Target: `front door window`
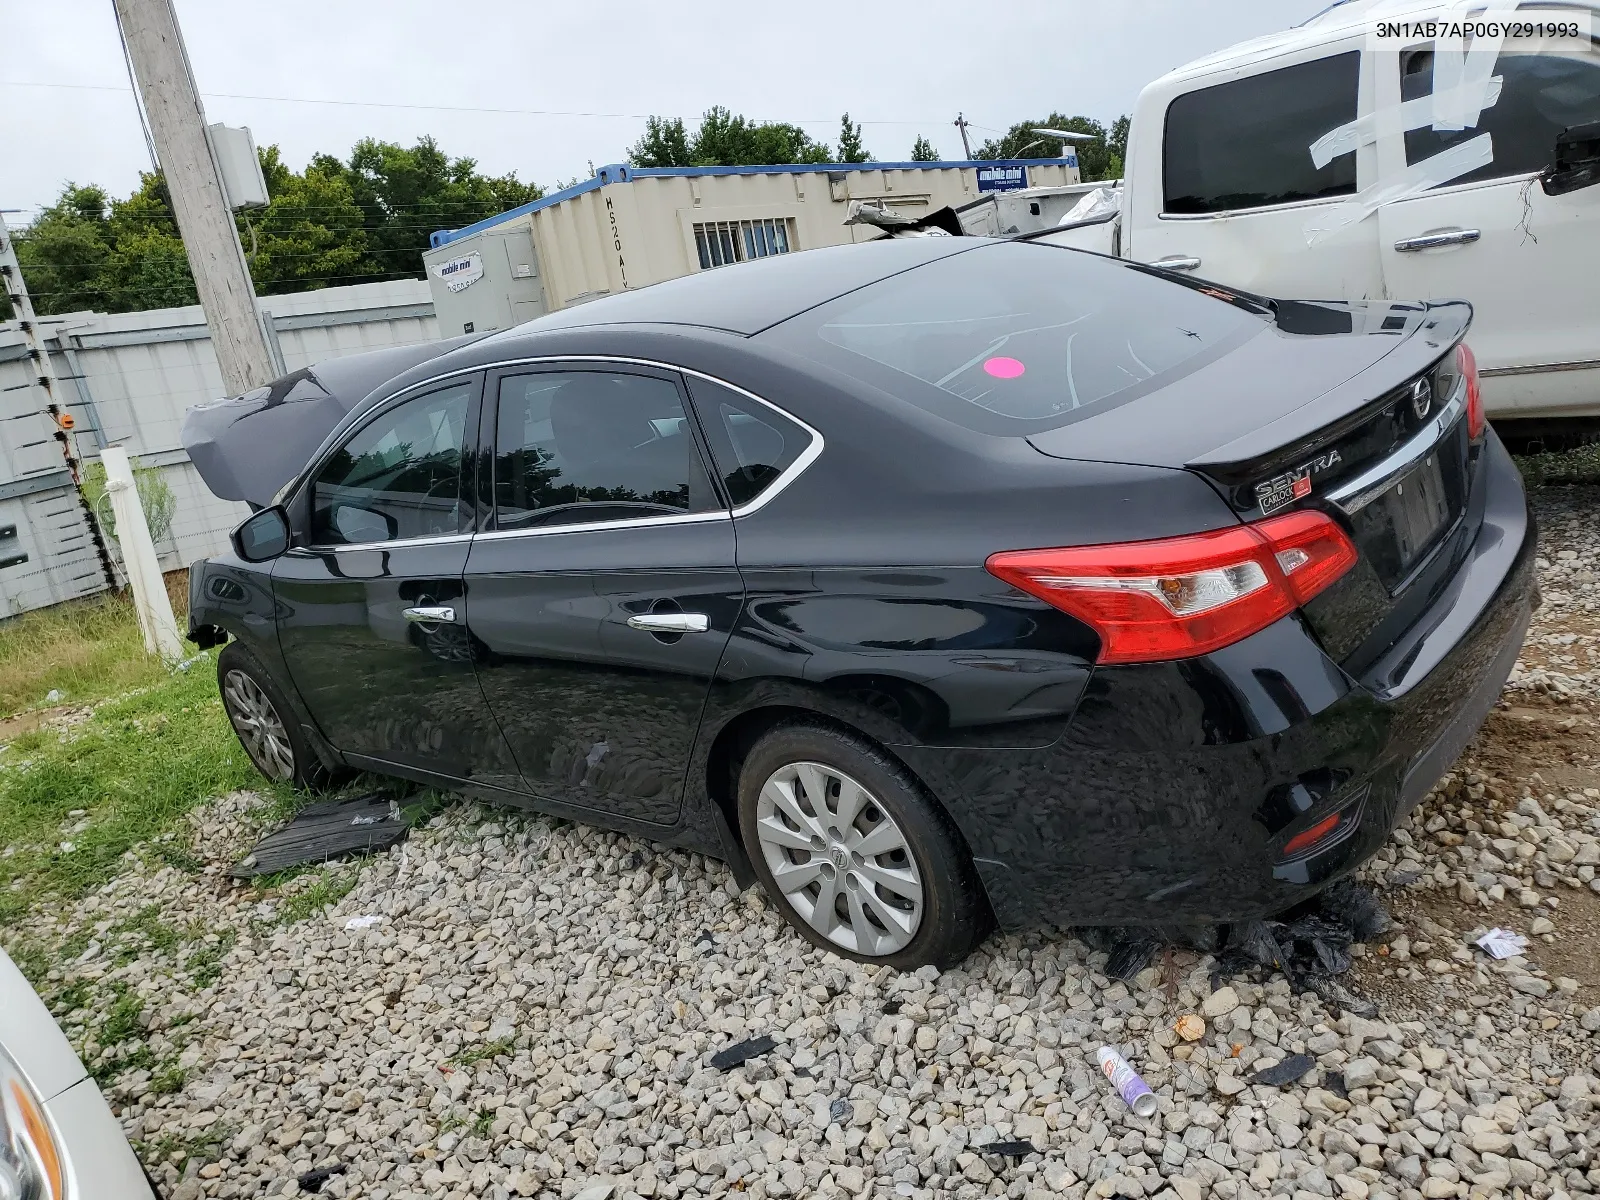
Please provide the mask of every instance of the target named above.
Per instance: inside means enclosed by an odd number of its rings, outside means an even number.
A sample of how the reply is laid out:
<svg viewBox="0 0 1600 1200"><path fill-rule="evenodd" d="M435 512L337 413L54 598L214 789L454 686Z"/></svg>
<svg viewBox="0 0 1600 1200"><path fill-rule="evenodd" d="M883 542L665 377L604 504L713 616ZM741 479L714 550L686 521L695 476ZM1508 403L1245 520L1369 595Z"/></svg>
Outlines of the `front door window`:
<svg viewBox="0 0 1600 1200"><path fill-rule="evenodd" d="M361 428L323 464L311 486L311 531L313 544L327 546L371 544L462 532L466 516L461 498L461 470L467 411L476 385L464 383L411 399L386 410Z"/></svg>

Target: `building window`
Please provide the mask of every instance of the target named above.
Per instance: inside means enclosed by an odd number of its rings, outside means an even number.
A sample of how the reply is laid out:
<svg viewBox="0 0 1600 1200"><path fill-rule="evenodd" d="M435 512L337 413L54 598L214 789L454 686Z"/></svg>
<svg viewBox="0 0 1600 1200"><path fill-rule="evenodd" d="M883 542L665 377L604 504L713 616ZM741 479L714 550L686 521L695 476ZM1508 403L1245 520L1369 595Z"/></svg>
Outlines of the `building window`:
<svg viewBox="0 0 1600 1200"><path fill-rule="evenodd" d="M754 220L695 223L693 227L700 267L706 269L790 252L793 246L792 218L772 218Z"/></svg>

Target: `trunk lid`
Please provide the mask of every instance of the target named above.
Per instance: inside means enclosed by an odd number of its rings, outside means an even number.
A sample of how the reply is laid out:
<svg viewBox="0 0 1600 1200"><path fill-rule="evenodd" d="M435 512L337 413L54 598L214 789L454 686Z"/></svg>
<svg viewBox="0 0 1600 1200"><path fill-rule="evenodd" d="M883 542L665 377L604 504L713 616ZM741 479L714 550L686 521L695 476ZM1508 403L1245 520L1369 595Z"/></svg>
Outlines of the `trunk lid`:
<svg viewBox="0 0 1600 1200"><path fill-rule="evenodd" d="M1036 449L1053 456L1186 468L1207 480L1246 522L1304 506L1327 510L1347 529L1361 557L1356 567L1303 609L1303 616L1332 658L1359 677L1394 638L1417 619L1448 582L1476 532L1473 499L1475 456L1462 419L1465 401L1452 350L1470 324L1471 308L1464 302L1402 304L1274 302L1275 326L1164 389L1029 439Z"/></svg>

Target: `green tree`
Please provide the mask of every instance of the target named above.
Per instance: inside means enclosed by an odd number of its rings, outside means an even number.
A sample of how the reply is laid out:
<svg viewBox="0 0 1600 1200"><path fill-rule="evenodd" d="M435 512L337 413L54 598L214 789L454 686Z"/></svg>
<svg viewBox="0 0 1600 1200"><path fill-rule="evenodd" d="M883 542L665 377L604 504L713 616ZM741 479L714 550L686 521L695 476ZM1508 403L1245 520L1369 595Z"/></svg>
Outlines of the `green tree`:
<svg viewBox="0 0 1600 1200"><path fill-rule="evenodd" d="M421 273L428 232L441 228L458 228L537 199L543 191L512 176L490 177L478 173L474 160L448 156L426 137L410 148L369 139L357 144L348 160L320 153L299 173L284 164L276 146L260 151L270 202L266 208L238 216L240 235L258 292L265 295ZM101 188L68 184L57 201L15 237L18 256L37 309L44 314L86 309L126 311L196 303L196 292L163 177L146 173L131 196L113 201ZM9 302L0 295L0 319L9 316Z"/></svg>
<svg viewBox="0 0 1600 1200"><path fill-rule="evenodd" d="M987 140L974 154L977 159L1049 159L1060 157L1062 140L1036 132L1041 127L1060 129L1093 135L1094 141L1075 143L1082 179L1089 181L1110 178L1111 158L1106 127L1095 119L1082 116L1069 117L1053 112L1040 120L1022 122L1012 126L1001 138Z"/></svg>
<svg viewBox="0 0 1600 1200"><path fill-rule="evenodd" d="M842 116L838 152L838 162L857 163L868 161L872 158L865 149L862 138L862 129L859 122L852 123L849 113L845 112Z"/></svg>
<svg viewBox="0 0 1600 1200"><path fill-rule="evenodd" d="M369 253L365 213L355 202L350 182L342 168L331 168L326 158L314 159L300 175L283 165L276 145L261 150L263 170L267 180L270 203L265 209L241 216L242 242L257 290L263 294L278 294L324 286L328 280L354 281L358 276L384 273L390 269L385 261Z"/></svg>
<svg viewBox="0 0 1600 1200"><path fill-rule="evenodd" d="M1109 148L1114 156L1119 160L1126 161L1127 144L1131 123L1131 118L1127 113L1116 119L1111 128L1108 141Z"/></svg>
<svg viewBox="0 0 1600 1200"><path fill-rule="evenodd" d="M367 138L356 144L346 165L329 156L317 156L310 165L331 179L341 176L348 182L353 204L363 212L369 254L375 259L378 272L386 274L414 274L422 272L422 252L426 249L430 230L460 228L540 198L544 191L536 185L522 184L514 176L486 177L477 173L475 159L448 157L431 137L423 137L411 148Z"/></svg>
<svg viewBox="0 0 1600 1200"><path fill-rule="evenodd" d="M928 139L919 135L915 140L909 161L926 162L940 161L939 154Z"/></svg>
<svg viewBox="0 0 1600 1200"><path fill-rule="evenodd" d="M632 164L643 167L764 165L798 163L823 163L831 161L828 144L815 142L798 126L779 122L757 123L716 105L705 113L692 136L680 118L648 117L645 134L628 151Z"/></svg>
<svg viewBox="0 0 1600 1200"><path fill-rule="evenodd" d="M650 168L693 166L690 139L682 118L663 118L650 115L647 119L645 133L629 152L630 161L636 166Z"/></svg>

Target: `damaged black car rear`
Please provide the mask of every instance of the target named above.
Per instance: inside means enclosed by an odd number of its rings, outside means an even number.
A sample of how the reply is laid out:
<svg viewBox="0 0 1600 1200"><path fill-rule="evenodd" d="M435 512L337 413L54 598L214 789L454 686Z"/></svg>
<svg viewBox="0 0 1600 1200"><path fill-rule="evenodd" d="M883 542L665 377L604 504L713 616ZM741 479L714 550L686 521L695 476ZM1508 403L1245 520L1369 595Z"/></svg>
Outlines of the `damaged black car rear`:
<svg viewBox="0 0 1600 1200"><path fill-rule="evenodd" d="M358 766L587 821L725 858L818 946L899 967L959 960L992 926L1233 924L1290 910L1364 862L1457 757L1493 705L1520 649L1533 602L1534 530L1516 468L1483 416L1464 303L1350 304L1270 300L1057 246L921 237L781 256L601 300L453 350L383 386L341 421L276 504L240 527L233 552L194 568L190 619L197 639L231 640L219 664L228 714L265 772L307 783Z"/></svg>

